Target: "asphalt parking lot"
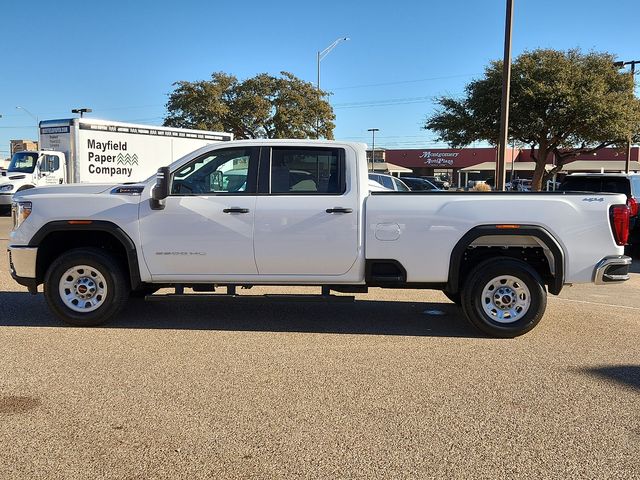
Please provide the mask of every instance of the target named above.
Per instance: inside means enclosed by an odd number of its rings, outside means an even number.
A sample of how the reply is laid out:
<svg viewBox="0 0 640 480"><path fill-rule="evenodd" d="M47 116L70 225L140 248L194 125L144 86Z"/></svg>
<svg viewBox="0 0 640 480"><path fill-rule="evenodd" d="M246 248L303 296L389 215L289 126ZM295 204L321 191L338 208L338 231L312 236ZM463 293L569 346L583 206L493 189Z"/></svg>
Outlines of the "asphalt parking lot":
<svg viewBox="0 0 640 480"><path fill-rule="evenodd" d="M438 292L373 290L353 304L164 304L133 301L117 321L104 328L81 329L62 326L49 312L41 295L32 296L10 279L6 257L0 261L0 478L14 479L307 478L640 478L640 265L635 261L633 279L618 287L575 286L550 299L546 315L535 331L514 340L486 339L468 326L457 308ZM9 218L0 217L0 251L6 249Z"/></svg>

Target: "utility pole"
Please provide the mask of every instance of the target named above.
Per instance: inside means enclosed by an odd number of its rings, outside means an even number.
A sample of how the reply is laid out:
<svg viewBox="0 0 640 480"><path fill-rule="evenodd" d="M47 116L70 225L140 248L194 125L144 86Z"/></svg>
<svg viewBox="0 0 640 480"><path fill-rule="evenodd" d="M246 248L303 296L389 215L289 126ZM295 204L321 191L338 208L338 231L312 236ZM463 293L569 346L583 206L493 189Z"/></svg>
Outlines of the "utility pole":
<svg viewBox="0 0 640 480"><path fill-rule="evenodd" d="M512 36L513 8L514 0L507 0L506 10L505 31L503 68L502 80L503 79L501 105L500 134L498 144L498 155L496 168L495 189L501 191L505 190L506 162L506 152L508 141L509 106L510 94L511 62L511 44Z"/></svg>
<svg viewBox="0 0 640 480"><path fill-rule="evenodd" d="M371 165L371 169L372 173L374 171L375 151L375 132L379 131L379 129L377 128L371 128L366 131L368 131L372 133L372 146Z"/></svg>
<svg viewBox="0 0 640 480"><path fill-rule="evenodd" d="M632 94L635 95L635 68L636 64L640 64L640 60L634 60L632 61L626 61L615 62L614 65L619 68L622 68L627 65L631 65L632 89ZM625 171L627 174L630 172L631 152L632 134L630 131L627 141L627 148L625 166Z"/></svg>

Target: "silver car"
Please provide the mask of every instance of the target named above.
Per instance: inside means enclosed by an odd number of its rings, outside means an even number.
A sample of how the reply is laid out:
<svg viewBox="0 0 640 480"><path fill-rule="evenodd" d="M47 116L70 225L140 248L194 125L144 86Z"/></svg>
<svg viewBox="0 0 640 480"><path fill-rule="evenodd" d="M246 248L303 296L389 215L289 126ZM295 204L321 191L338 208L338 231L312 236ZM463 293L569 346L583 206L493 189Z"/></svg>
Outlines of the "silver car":
<svg viewBox="0 0 640 480"><path fill-rule="evenodd" d="M380 184L386 188L395 191L410 191L410 188L403 182L399 179L390 175L374 173L369 173L369 179L374 181Z"/></svg>

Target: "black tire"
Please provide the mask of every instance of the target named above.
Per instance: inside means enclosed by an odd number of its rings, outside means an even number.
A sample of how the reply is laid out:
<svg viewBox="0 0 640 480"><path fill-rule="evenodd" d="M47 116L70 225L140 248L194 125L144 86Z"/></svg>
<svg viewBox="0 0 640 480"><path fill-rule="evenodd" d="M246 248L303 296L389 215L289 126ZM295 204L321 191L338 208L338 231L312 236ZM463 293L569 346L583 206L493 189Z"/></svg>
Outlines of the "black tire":
<svg viewBox="0 0 640 480"><path fill-rule="evenodd" d="M535 327L544 315L547 301L547 294L543 283L537 272L526 263L516 259L494 258L480 263L471 271L464 284L461 297L463 310L471 324L489 336L504 338L511 338L525 334ZM514 313L515 320L509 321L508 306L512 306L509 311ZM502 322L498 321L499 315L507 316ZM503 295L499 292L502 288L506 291ZM491 316L486 310L493 312ZM489 285L493 282L498 286ZM506 300L511 303L501 303ZM510 277L510 279L500 278L501 277Z"/></svg>
<svg viewBox="0 0 640 480"><path fill-rule="evenodd" d="M461 306L461 293L459 292L453 293L446 291L443 290L442 293L452 302L459 306Z"/></svg>
<svg viewBox="0 0 640 480"><path fill-rule="evenodd" d="M95 326L105 323L117 314L124 306L129 296L129 282L122 265L116 258L102 250L94 248L81 248L68 251L61 255L51 264L46 273L44 284L44 292L47 303L53 312L64 322L76 326ZM79 275L79 280L74 284L74 288L84 288L83 293L88 293L87 285L79 286L80 282L92 282L92 276L102 275L103 283L98 276L93 288L100 288L97 293L104 291L104 295L94 295L93 299L97 304L92 311L75 311L69 304L75 302L64 299L60 291L62 278L69 270L81 266L90 267L91 271ZM73 297L70 288L65 290L69 298ZM92 300L79 301L88 305ZM75 308L83 308L81 304ZM69 280L74 277L69 275Z"/></svg>

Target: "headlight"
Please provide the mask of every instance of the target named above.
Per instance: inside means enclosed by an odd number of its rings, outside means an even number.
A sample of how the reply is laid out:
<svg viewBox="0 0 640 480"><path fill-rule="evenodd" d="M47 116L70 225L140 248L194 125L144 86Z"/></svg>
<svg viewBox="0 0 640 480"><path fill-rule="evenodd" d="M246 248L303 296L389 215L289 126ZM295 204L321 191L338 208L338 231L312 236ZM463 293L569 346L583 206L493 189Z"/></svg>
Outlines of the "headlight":
<svg viewBox="0 0 640 480"><path fill-rule="evenodd" d="M8 192L13 190L14 186L11 184L6 184L1 186L0 187L0 192Z"/></svg>
<svg viewBox="0 0 640 480"><path fill-rule="evenodd" d="M18 229L21 224L28 218L32 211L32 203L27 201L21 201L17 202L13 202L11 212L12 210L13 230Z"/></svg>

